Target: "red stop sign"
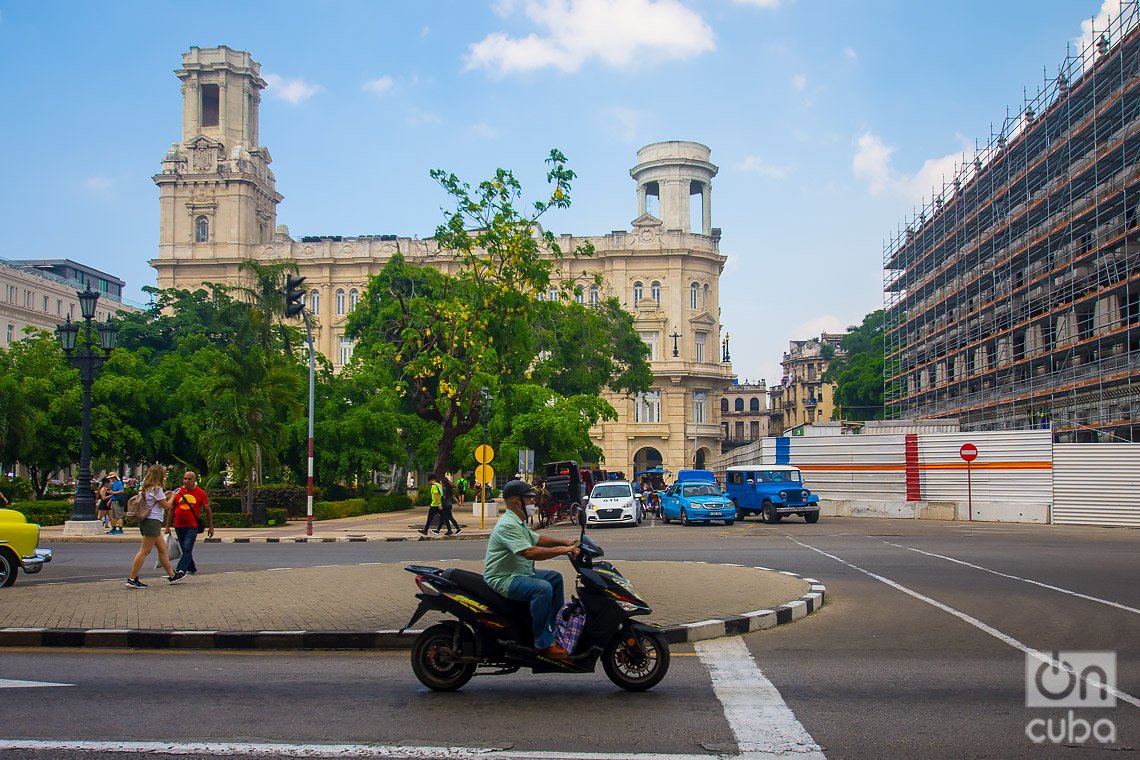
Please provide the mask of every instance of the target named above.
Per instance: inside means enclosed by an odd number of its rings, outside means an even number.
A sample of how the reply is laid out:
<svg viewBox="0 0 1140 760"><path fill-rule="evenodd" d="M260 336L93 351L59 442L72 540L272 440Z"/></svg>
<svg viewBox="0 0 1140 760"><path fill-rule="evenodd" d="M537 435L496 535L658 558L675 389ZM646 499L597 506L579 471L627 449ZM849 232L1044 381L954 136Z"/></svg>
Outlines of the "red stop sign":
<svg viewBox="0 0 1140 760"><path fill-rule="evenodd" d="M976 446L970 443L966 443L960 447L960 457L967 462L970 462L976 459L978 455L978 450Z"/></svg>

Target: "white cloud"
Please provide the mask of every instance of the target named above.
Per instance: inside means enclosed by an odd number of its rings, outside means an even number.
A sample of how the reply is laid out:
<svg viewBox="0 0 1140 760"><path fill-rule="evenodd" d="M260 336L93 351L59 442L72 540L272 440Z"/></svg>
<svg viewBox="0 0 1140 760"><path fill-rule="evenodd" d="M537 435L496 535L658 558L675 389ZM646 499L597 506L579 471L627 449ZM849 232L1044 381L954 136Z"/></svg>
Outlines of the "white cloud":
<svg viewBox="0 0 1140 760"><path fill-rule="evenodd" d="M851 168L855 177L865 182L870 193L875 196L888 191L912 201L930 197L942 191L944 182L947 186L952 182L956 169L963 162L962 153L968 148L966 139L961 135L956 135L962 147L960 151L925 160L918 170L912 174L901 172L891 165L895 147L887 145L878 135L868 132L859 137Z"/></svg>
<svg viewBox="0 0 1140 760"><path fill-rule="evenodd" d="M675 0L522 0L522 9L528 19L542 31L519 38L496 32L471 45L465 60L466 69L485 69L500 76L552 67L564 72L574 72L587 62L595 59L612 68L629 68L642 62L689 58L715 49L713 32L700 16ZM499 1L494 10L505 18L514 14L520 2Z"/></svg>
<svg viewBox="0 0 1140 760"><path fill-rule="evenodd" d="M109 195L113 186L113 181L109 178L102 176L93 176L83 180L82 184L83 188L99 195Z"/></svg>
<svg viewBox="0 0 1140 760"><path fill-rule="evenodd" d="M1094 37L1099 38L1100 34L1108 29L1111 20L1117 19L1122 13L1121 0L1103 0L1102 6L1096 16L1081 22L1081 34L1073 40L1078 50L1082 50L1094 41Z"/></svg>
<svg viewBox="0 0 1140 760"><path fill-rule="evenodd" d="M851 47L847 47L843 49L843 54L846 59L853 62L857 62L858 56L855 50Z"/></svg>
<svg viewBox="0 0 1140 760"><path fill-rule="evenodd" d="M789 166L780 166L768 164L761 158L757 156L749 155L740 163L738 167L740 171L745 172L757 173L763 176L775 179L782 179L786 177L793 171L793 167Z"/></svg>
<svg viewBox="0 0 1140 760"><path fill-rule="evenodd" d="M845 333L849 324L837 316L830 314L823 314L815 317L796 326L791 332L790 339L795 340L803 340L820 336L822 332L835 333Z"/></svg>
<svg viewBox="0 0 1140 760"><path fill-rule="evenodd" d="M775 9L780 7L782 0L734 0L739 4L750 5L761 8Z"/></svg>
<svg viewBox="0 0 1140 760"><path fill-rule="evenodd" d="M386 75L381 77L367 81L362 85L362 89L370 93L377 95L382 95L394 88L395 82L392 77Z"/></svg>
<svg viewBox="0 0 1140 760"><path fill-rule="evenodd" d="M443 123L443 119L436 113L416 108L412 108L408 113L406 120L408 125L413 126L417 126L439 124Z"/></svg>
<svg viewBox="0 0 1140 760"><path fill-rule="evenodd" d="M895 149L885 144L878 136L871 133L865 133L858 138L852 166L855 177L867 183L868 188L872 195L878 195L895 182L892 176L891 157Z"/></svg>
<svg viewBox="0 0 1140 760"><path fill-rule="evenodd" d="M622 139L628 141L632 141L636 139L638 133L639 119L638 112L632 108L621 106L614 106L605 110L603 117L606 122L612 124Z"/></svg>
<svg viewBox="0 0 1140 760"><path fill-rule="evenodd" d="M421 28L420 33L420 37L423 38L427 37L430 33L430 27L426 25Z"/></svg>
<svg viewBox="0 0 1140 760"><path fill-rule="evenodd" d="M808 82L807 74L802 73L796 73L791 79L791 84L794 89L801 92L807 88Z"/></svg>
<svg viewBox="0 0 1140 760"><path fill-rule="evenodd" d="M471 132L477 137L488 140L496 138L499 134L497 129L485 122L479 122L470 127Z"/></svg>
<svg viewBox="0 0 1140 760"><path fill-rule="evenodd" d="M288 79L275 74L266 74L264 78L268 85L270 94L293 105L297 105L311 97L322 89L320 85L310 84L300 78Z"/></svg>

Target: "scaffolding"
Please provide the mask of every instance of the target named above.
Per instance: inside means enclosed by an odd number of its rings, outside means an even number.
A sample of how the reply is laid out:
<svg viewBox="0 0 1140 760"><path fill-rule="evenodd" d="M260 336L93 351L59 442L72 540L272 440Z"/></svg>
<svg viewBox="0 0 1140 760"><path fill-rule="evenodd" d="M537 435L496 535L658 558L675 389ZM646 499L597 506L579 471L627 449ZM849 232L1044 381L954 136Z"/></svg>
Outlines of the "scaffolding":
<svg viewBox="0 0 1140 760"><path fill-rule="evenodd" d="M1008 115L987 143L955 169L953 178L884 245L885 329L885 402L887 419L958 417L964 430L1053 429L1056 441L1140 440L1140 346L1140 6L1140 0L1128 0L1104 30L1093 30L1092 41L1075 54L1071 50L1058 70L1014 116Z"/></svg>

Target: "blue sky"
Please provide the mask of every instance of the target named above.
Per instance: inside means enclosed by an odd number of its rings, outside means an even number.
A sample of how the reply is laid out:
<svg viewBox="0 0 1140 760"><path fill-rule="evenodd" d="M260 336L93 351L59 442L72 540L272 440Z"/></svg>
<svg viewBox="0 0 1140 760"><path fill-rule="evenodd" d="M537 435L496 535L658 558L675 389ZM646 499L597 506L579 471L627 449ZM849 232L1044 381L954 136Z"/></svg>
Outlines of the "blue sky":
<svg viewBox="0 0 1140 760"><path fill-rule="evenodd" d="M713 225L723 229L721 249L730 259L721 282L721 317L740 379L776 381L787 341L845 328L882 304L882 246L942 176L1010 111L1016 112L1088 28L1089 19L1116 13L1120 0L835 0L433 0L429 2L238 1L222 2L0 0L0 141L5 155L0 189L0 258L73 258L126 279L127 297L142 301L141 286L153 285L158 229L157 189L151 181L168 146L180 139L180 89L173 73L188 47L223 45L252 52L272 86L262 95L261 142L270 149L283 200L277 218L293 235L432 234L447 200L427 173L441 167L477 182L500 166L513 169L536 198L542 193L543 158L551 147L561 148L578 174L572 208L544 221L554 233L599 234L627 227L636 214L635 189L628 172L640 146L660 140L694 140L708 145L720 172L713 184Z"/></svg>

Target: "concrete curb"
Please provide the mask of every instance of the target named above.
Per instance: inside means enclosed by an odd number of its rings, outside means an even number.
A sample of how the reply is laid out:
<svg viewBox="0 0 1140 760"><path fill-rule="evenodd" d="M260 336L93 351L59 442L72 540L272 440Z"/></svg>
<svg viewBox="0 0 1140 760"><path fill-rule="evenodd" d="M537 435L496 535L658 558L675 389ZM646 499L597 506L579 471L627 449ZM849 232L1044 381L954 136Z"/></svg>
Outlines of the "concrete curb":
<svg viewBox="0 0 1140 760"><path fill-rule="evenodd" d="M490 532L474 533L469 534L465 531L462 535L456 536L435 535L389 536L317 536L271 537L206 537L198 539L199 543L235 543L239 544L262 543L276 544L283 543L324 543L347 542L405 542L447 540L486 540ZM139 540L138 535L128 535L103 538L50 536L46 538L41 538L41 544L71 543L128 543L137 544Z"/></svg>
<svg viewBox="0 0 1140 760"><path fill-rule="evenodd" d="M0 647L77 648L273 650L284 651L317 650L373 650L410 649L420 630L399 631L393 630L224 631L120 629L2 628L0 632ZM764 630L795 621L819 609L824 604L826 589L819 581L790 572L757 566L757 569L776 572L809 582L810 591L796 599L769 609L757 610L723 619L713 619L662 628L668 643L688 643Z"/></svg>

